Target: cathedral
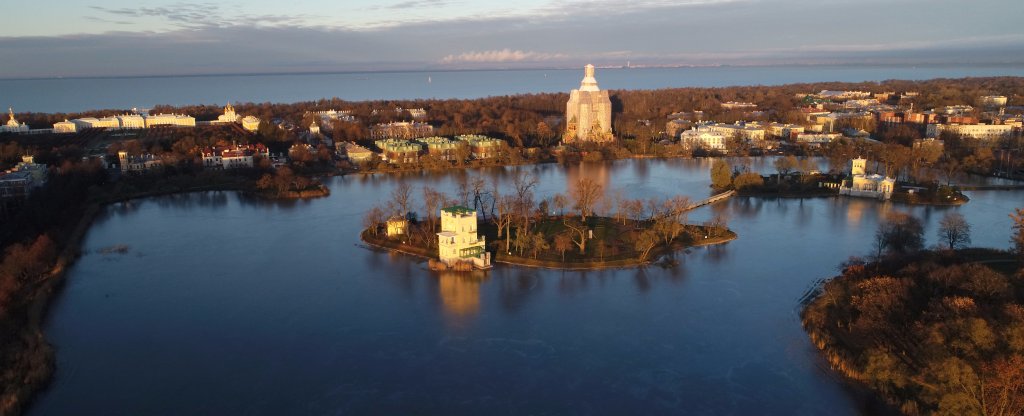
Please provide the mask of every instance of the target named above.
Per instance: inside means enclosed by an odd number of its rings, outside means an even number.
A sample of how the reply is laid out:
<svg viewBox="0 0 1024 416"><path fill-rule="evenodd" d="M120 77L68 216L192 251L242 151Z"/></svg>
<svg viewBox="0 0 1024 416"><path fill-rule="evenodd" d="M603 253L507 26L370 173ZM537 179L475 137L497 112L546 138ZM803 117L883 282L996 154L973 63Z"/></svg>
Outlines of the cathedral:
<svg viewBox="0 0 1024 416"><path fill-rule="evenodd" d="M572 89L566 108L566 129L563 139L563 143L588 142L609 142L613 140L611 128L611 104L608 93L599 89L594 75L595 71L593 65L587 64L585 68L585 74L579 89Z"/></svg>

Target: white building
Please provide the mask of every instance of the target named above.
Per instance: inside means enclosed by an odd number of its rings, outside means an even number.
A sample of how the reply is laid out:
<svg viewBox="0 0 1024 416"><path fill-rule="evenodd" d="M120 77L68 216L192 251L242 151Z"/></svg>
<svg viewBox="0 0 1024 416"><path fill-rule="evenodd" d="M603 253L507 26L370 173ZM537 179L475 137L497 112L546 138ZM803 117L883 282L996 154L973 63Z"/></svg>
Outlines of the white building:
<svg viewBox="0 0 1024 416"><path fill-rule="evenodd" d="M866 159L860 158L851 160L850 176L841 183L840 190L840 194L849 196L875 198L883 200L889 200L894 190L895 180L886 176L875 174L866 174Z"/></svg>
<svg viewBox="0 0 1024 416"><path fill-rule="evenodd" d="M795 138L798 143L803 143L813 145L823 145L835 141L842 137L842 133L798 133Z"/></svg>
<svg viewBox="0 0 1024 416"><path fill-rule="evenodd" d="M9 119L4 125L0 126L0 133L23 133L28 132L29 128L27 124L18 122L14 115L13 108L9 108Z"/></svg>
<svg viewBox="0 0 1024 416"><path fill-rule="evenodd" d="M143 129L147 127L146 119L142 116L137 114L126 114L122 115L116 116L119 122L120 127L124 129Z"/></svg>
<svg viewBox="0 0 1024 416"><path fill-rule="evenodd" d="M1006 105L1009 99L1005 96L995 95L991 95L989 96L983 96L979 98L979 105L986 107L1002 107Z"/></svg>
<svg viewBox="0 0 1024 416"><path fill-rule="evenodd" d="M234 123L239 121L239 117L229 101L224 108L223 114L219 115L217 120L211 123L214 124L221 124Z"/></svg>
<svg viewBox="0 0 1024 416"><path fill-rule="evenodd" d="M1005 124L994 125L980 124L928 124L926 132L927 137L940 137L943 133L947 132L961 136L966 137L983 140L997 140L1009 136L1013 131L1014 126Z"/></svg>
<svg viewBox="0 0 1024 416"><path fill-rule="evenodd" d="M585 75L581 83L580 88L571 90L569 99L566 105L566 129L562 142L569 143L578 141L607 142L613 141L611 117L612 108L608 91L603 91L599 89L595 76L595 70L593 65L587 64L585 68Z"/></svg>
<svg viewBox="0 0 1024 416"><path fill-rule="evenodd" d="M733 124L719 123L710 123L700 126L706 128L709 132L722 135L728 138L737 138L742 139L757 145L761 144L765 140L766 129L757 123L752 123L738 122Z"/></svg>
<svg viewBox="0 0 1024 416"><path fill-rule="evenodd" d="M252 116L247 116L242 119L242 126L246 131L254 132L258 130L261 121L259 118Z"/></svg>
<svg viewBox="0 0 1024 416"><path fill-rule="evenodd" d="M182 114L158 114L156 115L149 115L145 116L145 127L150 128L156 126L194 127L197 125L194 117Z"/></svg>
<svg viewBox="0 0 1024 416"><path fill-rule="evenodd" d="M72 123L76 125L76 130L80 130L90 128L121 128L120 120L117 117L109 116L101 118L89 117L71 120Z"/></svg>
<svg viewBox="0 0 1024 416"><path fill-rule="evenodd" d="M64 121L60 122L54 123L53 128L54 133L75 133L77 130L75 123L69 121L65 119Z"/></svg>
<svg viewBox="0 0 1024 416"><path fill-rule="evenodd" d="M485 248L485 238L477 235L477 211L461 206L452 206L441 209L441 232L438 233L439 259L450 267L460 263L469 262L478 268L490 268L490 255Z"/></svg>
<svg viewBox="0 0 1024 416"><path fill-rule="evenodd" d="M726 151L726 143L729 137L718 133L712 132L707 127L699 126L697 128L680 132L680 143L685 147L689 149L702 149L712 151Z"/></svg>
<svg viewBox="0 0 1024 416"><path fill-rule="evenodd" d="M792 139L797 134L804 133L805 129L803 126L793 124L773 123L767 124L767 133L772 136L785 139Z"/></svg>

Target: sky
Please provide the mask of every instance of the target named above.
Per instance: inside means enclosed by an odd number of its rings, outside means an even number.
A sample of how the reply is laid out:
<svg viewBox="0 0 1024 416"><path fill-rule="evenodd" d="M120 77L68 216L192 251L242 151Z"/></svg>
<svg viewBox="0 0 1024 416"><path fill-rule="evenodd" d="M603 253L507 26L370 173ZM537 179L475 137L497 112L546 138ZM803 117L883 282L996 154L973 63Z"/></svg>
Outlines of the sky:
<svg viewBox="0 0 1024 416"><path fill-rule="evenodd" d="M1017 0L628 0L500 0L257 0L220 2L159 0L13 0L0 6L0 78L172 75L356 71L579 67L588 62L599 66L644 65L906 64L1024 64L1024 2Z"/></svg>

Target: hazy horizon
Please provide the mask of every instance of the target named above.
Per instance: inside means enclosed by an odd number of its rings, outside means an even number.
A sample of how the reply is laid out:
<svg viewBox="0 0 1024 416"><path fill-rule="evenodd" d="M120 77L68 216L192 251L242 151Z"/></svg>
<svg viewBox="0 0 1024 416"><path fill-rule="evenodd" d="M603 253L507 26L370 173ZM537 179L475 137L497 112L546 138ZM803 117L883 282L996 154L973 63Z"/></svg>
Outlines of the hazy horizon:
<svg viewBox="0 0 1024 416"><path fill-rule="evenodd" d="M897 2L837 0L810 3L791 0L637 0L627 5L607 0L572 1L522 0L512 7L498 1L420 0L394 0L384 3L362 0L344 2L311 1L289 4L285 12L278 1L258 0L242 3L107 0L100 5L58 0L51 2L19 2L3 6L9 20L0 29L0 54L6 57L0 78L21 78L319 73L350 72L577 68L588 62L600 66L634 66L793 65L1024 65L1024 28L1018 22L1024 11L1024 3L998 0L976 2L907 0Z"/></svg>

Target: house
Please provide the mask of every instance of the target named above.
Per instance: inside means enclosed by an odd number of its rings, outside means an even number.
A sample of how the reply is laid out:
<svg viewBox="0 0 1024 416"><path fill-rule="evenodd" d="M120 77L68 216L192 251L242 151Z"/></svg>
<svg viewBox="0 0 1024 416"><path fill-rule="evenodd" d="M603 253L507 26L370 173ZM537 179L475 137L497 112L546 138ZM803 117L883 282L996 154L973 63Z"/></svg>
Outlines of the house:
<svg viewBox="0 0 1024 416"><path fill-rule="evenodd" d="M408 230L408 220L401 216L393 216L387 220L386 224L387 232L387 236L390 237L404 235L406 235Z"/></svg>
<svg viewBox="0 0 1024 416"><path fill-rule="evenodd" d="M450 267L460 263L470 263L477 268L485 269L491 267L491 258L485 247L485 238L477 235L477 211L463 206L452 206L441 209L441 232L437 233L438 237L439 259Z"/></svg>
<svg viewBox="0 0 1024 416"><path fill-rule="evenodd" d="M266 146L262 144L256 144L254 145L236 145L232 147L224 148L207 148L202 151L203 166L209 168L221 168L225 169L246 168L250 168L254 167L254 156L258 156L269 160L269 152Z"/></svg>
<svg viewBox="0 0 1024 416"><path fill-rule="evenodd" d="M843 181L840 187L840 194L849 196L875 198L883 200L889 200L894 190L895 184L895 180L891 178L877 174L866 174L866 168L867 160L863 158L859 158L851 160L850 176Z"/></svg>

